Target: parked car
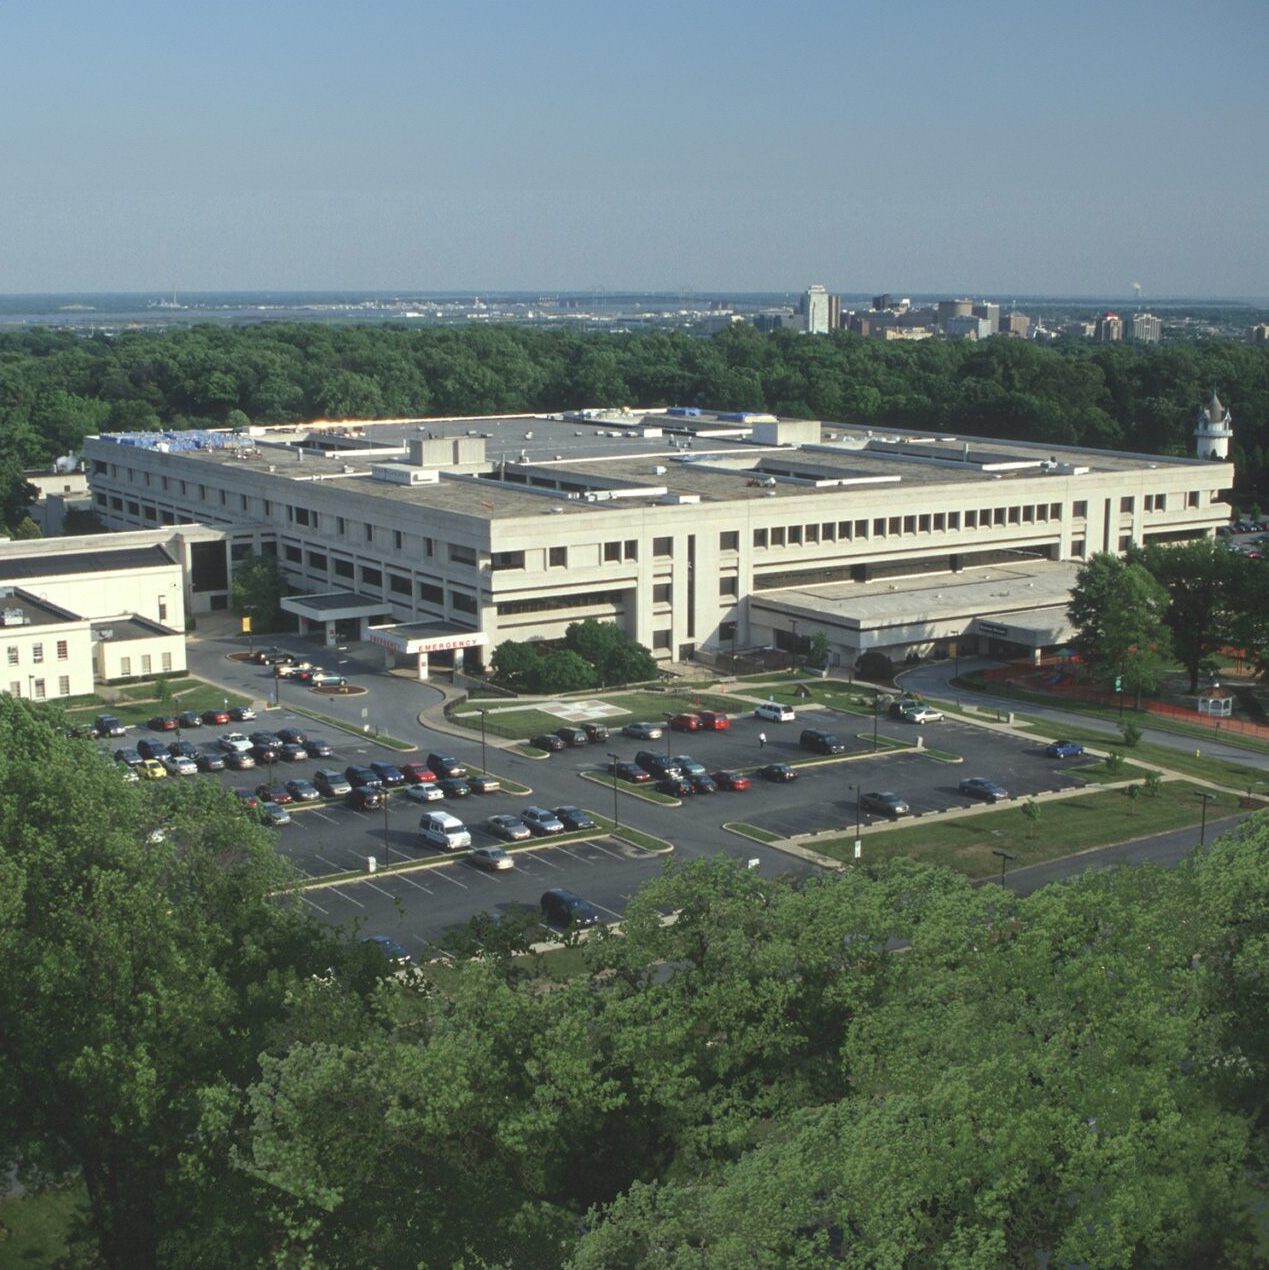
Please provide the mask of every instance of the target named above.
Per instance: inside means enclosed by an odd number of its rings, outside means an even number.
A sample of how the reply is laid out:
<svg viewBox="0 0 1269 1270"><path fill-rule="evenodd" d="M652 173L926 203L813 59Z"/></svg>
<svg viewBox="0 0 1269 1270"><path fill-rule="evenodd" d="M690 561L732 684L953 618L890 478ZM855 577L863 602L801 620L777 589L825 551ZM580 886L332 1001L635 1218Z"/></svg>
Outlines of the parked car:
<svg viewBox="0 0 1269 1270"><path fill-rule="evenodd" d="M387 797L384 791L376 787L360 785L352 787L345 797L345 801L353 810L364 811L377 810L382 807Z"/></svg>
<svg viewBox="0 0 1269 1270"><path fill-rule="evenodd" d="M757 775L763 779L778 783L787 783L799 779L799 773L793 768L787 764L781 763L771 763L758 768Z"/></svg>
<svg viewBox="0 0 1269 1270"><path fill-rule="evenodd" d="M490 845L474 847L467 858L475 866L494 871L510 869L514 867L514 860L506 851L499 847Z"/></svg>
<svg viewBox="0 0 1269 1270"><path fill-rule="evenodd" d="M294 679L305 675L315 668L311 662L298 662L288 657L273 662L275 673L279 678Z"/></svg>
<svg viewBox="0 0 1269 1270"><path fill-rule="evenodd" d="M371 767L353 764L345 768L344 775L353 787L363 786L380 788L382 784L380 777Z"/></svg>
<svg viewBox="0 0 1269 1270"><path fill-rule="evenodd" d="M413 958L397 940L385 935L372 935L364 937L361 942L372 947L378 952L390 963L397 966L403 966L413 964Z"/></svg>
<svg viewBox="0 0 1269 1270"><path fill-rule="evenodd" d="M313 782L324 797L337 797L347 795L351 789L351 784L345 776L336 769L328 768L321 768L313 773Z"/></svg>
<svg viewBox="0 0 1269 1270"><path fill-rule="evenodd" d="M177 717L170 715L153 716L148 722L147 726L150 730L163 732L176 730L178 726Z"/></svg>
<svg viewBox="0 0 1269 1270"><path fill-rule="evenodd" d="M256 794L263 801L270 801L281 805L290 804L293 800L293 796L284 784L262 784L256 787Z"/></svg>
<svg viewBox="0 0 1269 1270"><path fill-rule="evenodd" d="M664 734L663 729L660 725L648 722L632 722L623 726L622 733L630 738L649 740L660 739Z"/></svg>
<svg viewBox="0 0 1269 1270"><path fill-rule="evenodd" d="M231 721L240 722L246 722L255 720L257 716L255 711L250 706L242 705L230 707L228 712L229 720L220 719L221 722ZM215 712L218 714L224 713L222 712Z"/></svg>
<svg viewBox="0 0 1269 1270"><path fill-rule="evenodd" d="M1065 758L1081 756L1085 753L1084 746L1080 743L1061 739L1050 742L1045 748L1045 755L1052 758Z"/></svg>
<svg viewBox="0 0 1269 1270"><path fill-rule="evenodd" d="M159 761L154 759L144 759L135 768L140 778L148 779L162 779L167 777L167 772Z"/></svg>
<svg viewBox="0 0 1269 1270"><path fill-rule="evenodd" d="M107 713L102 713L95 717L93 728L98 737L119 737L126 735L126 728L117 717Z"/></svg>
<svg viewBox="0 0 1269 1270"><path fill-rule="evenodd" d="M315 801L320 797L318 789L312 782L302 779L293 779L286 782L286 788L294 800L300 802L308 802Z"/></svg>
<svg viewBox="0 0 1269 1270"><path fill-rule="evenodd" d="M901 717L904 722L916 724L920 724L944 720L944 715L941 711L925 705L919 705L904 710Z"/></svg>
<svg viewBox="0 0 1269 1270"><path fill-rule="evenodd" d="M656 782L655 789L659 792L669 796L682 798L692 796L695 791L690 779L678 772L674 772L661 778Z"/></svg>
<svg viewBox="0 0 1269 1270"><path fill-rule="evenodd" d="M293 742L287 742L277 751L278 757L284 761L291 762L303 761L309 757L307 750L304 745Z"/></svg>
<svg viewBox="0 0 1269 1270"><path fill-rule="evenodd" d="M820 754L833 755L845 753L847 748L833 732L816 729L804 729L800 735L799 742L801 747Z"/></svg>
<svg viewBox="0 0 1269 1270"><path fill-rule="evenodd" d="M531 738L529 744L541 750L551 753L562 751L567 748L567 743L553 733L542 733Z"/></svg>
<svg viewBox="0 0 1269 1270"><path fill-rule="evenodd" d="M718 786L707 773L702 772L689 775L688 779L695 794L708 794L717 792Z"/></svg>
<svg viewBox="0 0 1269 1270"><path fill-rule="evenodd" d="M135 767L143 761L143 757L137 749L129 747L125 748L115 749L113 757L118 761L124 763L131 767Z"/></svg>
<svg viewBox="0 0 1269 1270"><path fill-rule="evenodd" d="M709 710L701 710L698 715L703 730L716 731L730 730L730 717L725 713Z"/></svg>
<svg viewBox="0 0 1269 1270"><path fill-rule="evenodd" d="M781 723L795 721L796 715L792 707L782 703L774 702L765 702L758 705L754 711L754 717L760 720Z"/></svg>
<svg viewBox="0 0 1269 1270"><path fill-rule="evenodd" d="M196 775L198 770L195 761L187 756L170 754L161 760L163 766L169 775L177 776Z"/></svg>
<svg viewBox="0 0 1269 1270"><path fill-rule="evenodd" d="M170 752L169 748L165 743L147 738L142 738L138 742L136 747L142 758L160 760L169 756Z"/></svg>
<svg viewBox="0 0 1269 1270"><path fill-rule="evenodd" d="M471 846L471 837L463 822L448 812L439 810L423 813L419 820L418 834L426 844L446 850L456 850Z"/></svg>
<svg viewBox="0 0 1269 1270"><path fill-rule="evenodd" d="M706 766L691 756L686 754L673 756L671 762L685 775L689 777L706 774L707 770Z"/></svg>
<svg viewBox="0 0 1269 1270"><path fill-rule="evenodd" d="M171 756L183 756L192 759L196 757L197 753L197 747L188 741L180 740L172 742L168 748Z"/></svg>
<svg viewBox="0 0 1269 1270"><path fill-rule="evenodd" d="M135 768L129 765L120 763L116 765L122 779L127 783L136 783L140 779Z"/></svg>
<svg viewBox="0 0 1269 1270"><path fill-rule="evenodd" d="M256 768L256 761L250 751L231 751L224 754L224 764L226 768L233 770L250 770Z"/></svg>
<svg viewBox="0 0 1269 1270"><path fill-rule="evenodd" d="M555 888L544 893L540 900L540 908L545 919L549 924L558 928L589 928L599 924L601 917L591 904L574 893L562 888Z"/></svg>
<svg viewBox="0 0 1269 1270"><path fill-rule="evenodd" d="M252 659L261 664L274 665L287 664L295 660L291 654L276 646L255 651Z"/></svg>
<svg viewBox="0 0 1269 1270"><path fill-rule="evenodd" d="M477 774L467 778L468 786L473 793L486 794L497 792L501 789L501 783L498 778L485 774Z"/></svg>
<svg viewBox="0 0 1269 1270"><path fill-rule="evenodd" d="M670 716L668 722L671 730L689 732L701 730L701 719L696 713L684 712Z"/></svg>
<svg viewBox="0 0 1269 1270"><path fill-rule="evenodd" d="M442 800L445 792L435 783L421 783L417 785L407 786L404 792L407 799L417 803L425 803Z"/></svg>
<svg viewBox="0 0 1269 1270"><path fill-rule="evenodd" d="M190 711L180 713L177 717L177 724L180 729L187 729L200 727L204 724L200 713Z"/></svg>
<svg viewBox="0 0 1269 1270"><path fill-rule="evenodd" d="M729 770L721 770L713 773L712 777L719 789L730 791L742 791L749 790L751 786L749 778L741 773Z"/></svg>
<svg viewBox="0 0 1269 1270"><path fill-rule="evenodd" d="M406 781L403 773L397 765L383 761L372 761L369 766L377 775L384 788L397 788L405 785Z"/></svg>
<svg viewBox="0 0 1269 1270"><path fill-rule="evenodd" d="M455 757L437 753L428 753L426 760L427 767L439 778L452 777L460 777L465 775L465 768Z"/></svg>
<svg viewBox="0 0 1269 1270"><path fill-rule="evenodd" d="M859 794L859 805L861 810L872 812L895 819L910 812L910 807L901 797L891 791L871 791Z"/></svg>
<svg viewBox="0 0 1269 1270"><path fill-rule="evenodd" d="M615 774L618 778L631 783L641 784L650 782L652 778L650 773L633 762L626 760L617 760L608 762L607 770Z"/></svg>
<svg viewBox="0 0 1269 1270"><path fill-rule="evenodd" d="M583 728L570 726L563 726L555 730L555 735L568 746L582 747L589 743L589 738Z"/></svg>
<svg viewBox="0 0 1269 1270"><path fill-rule="evenodd" d="M347 686L347 679L343 674L318 669L311 672L307 680L312 686L323 687L342 687Z"/></svg>
<svg viewBox="0 0 1269 1270"><path fill-rule="evenodd" d="M889 717L901 721L907 711L921 708L922 702L912 698L903 698L889 704L887 711Z"/></svg>
<svg viewBox="0 0 1269 1270"><path fill-rule="evenodd" d="M656 778L662 778L673 775L678 775L680 770L676 761L670 757L647 751L638 751L635 756L635 763Z"/></svg>
<svg viewBox="0 0 1269 1270"><path fill-rule="evenodd" d="M401 769L408 784L430 783L436 781L436 774L424 762L412 761L401 764Z"/></svg>
<svg viewBox="0 0 1269 1270"><path fill-rule="evenodd" d="M243 787L238 787L233 792L235 797L245 808L250 809L257 807L259 804L259 800L253 790Z"/></svg>
<svg viewBox="0 0 1269 1270"><path fill-rule="evenodd" d="M1008 792L1003 787L987 778L983 777L967 777L960 780L958 786L959 792L967 796L993 803L1008 799Z"/></svg>
<svg viewBox="0 0 1269 1270"><path fill-rule="evenodd" d="M465 778L453 778L447 777L438 780L435 785L446 799L470 797L471 791Z"/></svg>
<svg viewBox="0 0 1269 1270"><path fill-rule="evenodd" d="M258 805L256 813L263 824L274 827L278 827L292 823L292 818L288 808L275 802L263 802Z"/></svg>
<svg viewBox="0 0 1269 1270"><path fill-rule="evenodd" d="M223 709L208 709L203 712L201 716L202 722L207 725L217 725L228 724L231 719L231 713Z"/></svg>
<svg viewBox="0 0 1269 1270"><path fill-rule="evenodd" d="M282 739L275 733L265 730L257 730L250 734L250 741L255 746L280 750L283 744Z"/></svg>
<svg viewBox="0 0 1269 1270"><path fill-rule="evenodd" d="M218 739L218 743L222 749L228 752L246 752L251 749L252 743L246 736L238 732L230 732L221 735Z"/></svg>
<svg viewBox="0 0 1269 1270"><path fill-rule="evenodd" d="M572 832L588 830L597 828L597 822L579 807L568 805L554 808L555 817L563 823L565 830Z"/></svg>
<svg viewBox="0 0 1269 1270"><path fill-rule="evenodd" d="M199 751L195 758L199 770L203 772L216 772L225 769L225 758L223 754L211 749L205 749Z"/></svg>
<svg viewBox="0 0 1269 1270"><path fill-rule="evenodd" d="M610 736L609 728L601 723L585 722L580 725L591 743L597 743L606 742Z"/></svg>
<svg viewBox="0 0 1269 1270"><path fill-rule="evenodd" d="M531 831L527 825L517 817L505 814L491 816L485 825L488 831L498 837L508 841L519 841L529 839L532 835Z"/></svg>
<svg viewBox="0 0 1269 1270"><path fill-rule="evenodd" d="M333 756L333 748L327 740L319 737L309 737L302 743L308 757L313 758L329 758Z"/></svg>
<svg viewBox="0 0 1269 1270"><path fill-rule="evenodd" d="M295 743L303 745L307 739L306 735L301 729L290 727L285 727L277 730L276 734L283 743Z"/></svg>
<svg viewBox="0 0 1269 1270"><path fill-rule="evenodd" d="M531 805L520 812L520 818L530 829L535 836L543 836L564 831L564 824L552 810Z"/></svg>
<svg viewBox="0 0 1269 1270"><path fill-rule="evenodd" d="M275 747L265 743L253 744L250 752L251 756L259 763L266 765L280 761L281 755L281 747Z"/></svg>

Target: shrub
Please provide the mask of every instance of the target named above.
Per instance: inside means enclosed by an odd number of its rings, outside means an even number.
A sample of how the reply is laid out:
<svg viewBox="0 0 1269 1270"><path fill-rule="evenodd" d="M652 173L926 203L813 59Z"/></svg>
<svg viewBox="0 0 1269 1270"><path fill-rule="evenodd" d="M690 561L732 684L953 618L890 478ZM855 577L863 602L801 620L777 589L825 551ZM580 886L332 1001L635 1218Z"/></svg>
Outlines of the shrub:
<svg viewBox="0 0 1269 1270"><path fill-rule="evenodd" d="M888 682L892 680L893 672L893 665L890 658L885 654L875 650L869 650L861 655L857 661L855 667L856 674L861 678L875 682Z"/></svg>

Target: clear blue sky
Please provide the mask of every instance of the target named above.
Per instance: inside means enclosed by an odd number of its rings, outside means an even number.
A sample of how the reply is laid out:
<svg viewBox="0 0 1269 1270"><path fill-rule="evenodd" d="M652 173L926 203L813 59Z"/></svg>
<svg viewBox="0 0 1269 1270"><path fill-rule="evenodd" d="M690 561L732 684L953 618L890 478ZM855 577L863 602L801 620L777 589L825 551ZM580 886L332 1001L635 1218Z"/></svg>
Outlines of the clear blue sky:
<svg viewBox="0 0 1269 1270"><path fill-rule="evenodd" d="M1138 280L1148 295L1269 295L1269 4L1262 0L987 1L715 0L518 0L0 0L0 292L98 290L587 288L799 289L813 280L846 291L1123 294Z"/></svg>

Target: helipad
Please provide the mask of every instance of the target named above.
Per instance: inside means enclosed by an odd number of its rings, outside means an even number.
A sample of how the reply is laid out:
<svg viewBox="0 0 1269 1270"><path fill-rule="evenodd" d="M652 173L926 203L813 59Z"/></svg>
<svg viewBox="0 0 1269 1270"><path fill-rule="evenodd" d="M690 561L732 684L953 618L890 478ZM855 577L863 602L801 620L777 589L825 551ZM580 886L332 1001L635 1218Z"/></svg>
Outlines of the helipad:
<svg viewBox="0 0 1269 1270"><path fill-rule="evenodd" d="M557 700L538 703L534 708L561 718L568 722L575 723L600 721L611 717L628 715L629 711L601 700Z"/></svg>

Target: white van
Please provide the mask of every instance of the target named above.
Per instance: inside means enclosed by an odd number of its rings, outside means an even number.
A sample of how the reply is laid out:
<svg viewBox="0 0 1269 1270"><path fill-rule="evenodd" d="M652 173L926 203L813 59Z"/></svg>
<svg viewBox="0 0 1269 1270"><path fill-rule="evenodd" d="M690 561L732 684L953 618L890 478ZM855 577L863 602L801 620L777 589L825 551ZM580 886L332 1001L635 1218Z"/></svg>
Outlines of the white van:
<svg viewBox="0 0 1269 1270"><path fill-rule="evenodd" d="M425 813L421 816L419 824L419 835L428 844L446 850L455 850L471 846L471 835L460 820L448 812L437 811Z"/></svg>
<svg viewBox="0 0 1269 1270"><path fill-rule="evenodd" d="M765 702L758 705L754 711L754 717L763 720L782 723L795 721L796 716L793 708L786 704L775 702Z"/></svg>

